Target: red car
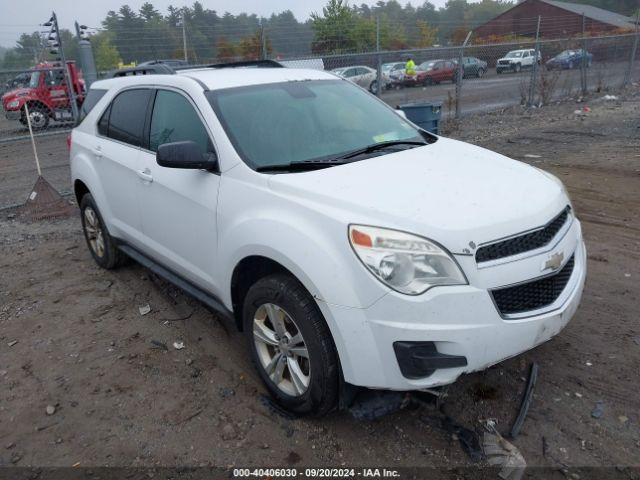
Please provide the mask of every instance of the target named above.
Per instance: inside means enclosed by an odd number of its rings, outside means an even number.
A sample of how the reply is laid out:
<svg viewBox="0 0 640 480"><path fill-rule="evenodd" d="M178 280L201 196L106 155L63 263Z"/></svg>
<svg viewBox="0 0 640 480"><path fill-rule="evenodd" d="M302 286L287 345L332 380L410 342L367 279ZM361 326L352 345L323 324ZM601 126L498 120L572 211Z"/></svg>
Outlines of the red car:
<svg viewBox="0 0 640 480"><path fill-rule="evenodd" d="M33 129L38 130L46 128L51 119L62 121L73 120L69 98L69 94L61 64L57 63L40 63L29 72L30 78L28 84L24 87L7 92L2 97L2 105L4 109L6 118L10 120L17 120L26 126L25 103L28 107L30 119ZM79 106L84 99L85 89L84 82L74 62L70 60L67 64L71 82Z"/></svg>
<svg viewBox="0 0 640 480"><path fill-rule="evenodd" d="M424 85L431 85L440 83L444 81L450 81L455 83L457 78L458 70L456 63L449 60L429 60L417 66L415 76L405 76L405 85L409 86Z"/></svg>

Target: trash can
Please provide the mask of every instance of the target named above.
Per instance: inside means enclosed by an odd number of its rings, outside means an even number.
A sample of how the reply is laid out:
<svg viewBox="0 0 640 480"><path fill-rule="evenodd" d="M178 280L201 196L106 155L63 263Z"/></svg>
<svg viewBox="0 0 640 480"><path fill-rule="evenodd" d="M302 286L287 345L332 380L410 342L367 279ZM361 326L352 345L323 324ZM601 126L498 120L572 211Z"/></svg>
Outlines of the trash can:
<svg viewBox="0 0 640 480"><path fill-rule="evenodd" d="M439 123L441 116L441 112L442 102L436 102L430 103L424 102L422 103L414 103L397 106L397 109L402 110L410 121L427 131L434 134L438 134Z"/></svg>

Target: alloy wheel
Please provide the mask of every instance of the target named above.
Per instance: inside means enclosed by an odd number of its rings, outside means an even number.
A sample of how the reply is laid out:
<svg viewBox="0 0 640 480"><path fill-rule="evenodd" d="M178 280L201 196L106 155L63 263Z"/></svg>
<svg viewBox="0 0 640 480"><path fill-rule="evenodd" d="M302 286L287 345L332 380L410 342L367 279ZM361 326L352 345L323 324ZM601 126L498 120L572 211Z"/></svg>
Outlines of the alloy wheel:
<svg viewBox="0 0 640 480"><path fill-rule="evenodd" d="M30 121L33 128L36 129L42 128L45 126L46 122L45 114L39 110L35 110L29 112Z"/></svg>
<svg viewBox="0 0 640 480"><path fill-rule="evenodd" d="M102 258L105 253L105 248L104 235L99 220L95 211L90 207L86 207L84 211L84 225L86 237L91 249L97 257Z"/></svg>
<svg viewBox="0 0 640 480"><path fill-rule="evenodd" d="M284 309L272 303L265 303L256 310L253 322L253 336L258 358L263 369L273 384L281 391L291 396L301 396L307 391L310 381L310 372L309 353L305 342L302 333L291 316Z"/></svg>

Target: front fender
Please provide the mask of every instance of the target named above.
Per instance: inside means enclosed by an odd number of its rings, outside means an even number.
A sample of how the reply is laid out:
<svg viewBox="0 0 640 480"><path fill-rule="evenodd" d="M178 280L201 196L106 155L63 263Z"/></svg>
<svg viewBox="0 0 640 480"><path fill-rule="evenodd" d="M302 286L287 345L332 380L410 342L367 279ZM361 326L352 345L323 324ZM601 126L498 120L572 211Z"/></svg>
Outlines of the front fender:
<svg viewBox="0 0 640 480"><path fill-rule="evenodd" d="M307 216L298 216L282 220L282 209L271 214L262 211L255 217L242 219L220 230L219 245L219 259L224 259L225 265L223 278L221 284L227 287L223 293L223 302L231 309L231 281L235 267L245 258L252 256L262 256L279 263L293 274L317 300L337 305L358 308L366 308L387 293L386 289L367 272L350 249L347 237L347 227L335 226L321 229Z"/></svg>

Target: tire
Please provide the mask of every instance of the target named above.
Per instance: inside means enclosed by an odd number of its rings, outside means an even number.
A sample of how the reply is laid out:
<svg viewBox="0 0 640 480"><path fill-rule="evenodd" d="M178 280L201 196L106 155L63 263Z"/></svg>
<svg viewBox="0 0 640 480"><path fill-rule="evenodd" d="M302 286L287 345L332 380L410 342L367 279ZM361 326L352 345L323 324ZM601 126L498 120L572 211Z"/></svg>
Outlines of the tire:
<svg viewBox="0 0 640 480"><path fill-rule="evenodd" d="M514 72L517 73L519 73L521 71L522 67L520 63L517 63L514 68Z"/></svg>
<svg viewBox="0 0 640 480"><path fill-rule="evenodd" d="M485 71L483 68L479 68L476 74L477 78L482 78L486 72Z"/></svg>
<svg viewBox="0 0 640 480"><path fill-rule="evenodd" d="M329 329L314 299L296 279L286 274L274 274L261 279L249 289L243 304L243 325L253 362L263 382L276 402L285 409L301 415L323 416L337 406L339 386L339 361ZM296 354L293 350L306 353L307 357ZM275 317L280 327L270 319ZM298 336L302 341L292 343ZM276 383L272 377L279 378Z"/></svg>
<svg viewBox="0 0 640 480"><path fill-rule="evenodd" d="M573 61L570 61L568 65L568 69L572 70L574 69L574 65Z"/></svg>
<svg viewBox="0 0 640 480"><path fill-rule="evenodd" d="M107 230L102 217L91 194L87 193L82 198L80 204L81 221L85 239L90 252L95 262L101 267L108 270L116 268L124 263L127 258L116 246L114 239L110 236Z"/></svg>
<svg viewBox="0 0 640 480"><path fill-rule="evenodd" d="M377 81L375 80L370 84L369 89L370 92L375 94L376 92L377 85Z"/></svg>
<svg viewBox="0 0 640 480"><path fill-rule="evenodd" d="M500 69L496 69L496 74L498 75L502 74L502 70Z"/></svg>
<svg viewBox="0 0 640 480"><path fill-rule="evenodd" d="M32 130L37 131L47 128L50 119L48 110L40 106L34 105L28 107L29 111L29 116L31 120L31 124ZM26 116L26 109L23 113L24 120L23 124L28 126Z"/></svg>

